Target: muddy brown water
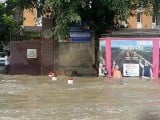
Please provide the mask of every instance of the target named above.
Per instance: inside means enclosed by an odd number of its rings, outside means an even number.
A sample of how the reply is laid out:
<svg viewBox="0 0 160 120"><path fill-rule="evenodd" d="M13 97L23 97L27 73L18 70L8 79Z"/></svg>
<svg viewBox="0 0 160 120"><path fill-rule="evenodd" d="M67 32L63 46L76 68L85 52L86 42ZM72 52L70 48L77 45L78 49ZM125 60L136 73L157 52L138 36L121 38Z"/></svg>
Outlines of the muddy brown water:
<svg viewBox="0 0 160 120"><path fill-rule="evenodd" d="M137 78L125 78L122 80L115 80L103 78L95 77L74 77L74 82L72 85L68 85L67 82L68 78L64 76L60 76L57 81L53 81L47 76L33 76L21 75L17 76L5 75L0 75L0 120L160 120L160 85L159 80L156 81L144 80Z"/></svg>

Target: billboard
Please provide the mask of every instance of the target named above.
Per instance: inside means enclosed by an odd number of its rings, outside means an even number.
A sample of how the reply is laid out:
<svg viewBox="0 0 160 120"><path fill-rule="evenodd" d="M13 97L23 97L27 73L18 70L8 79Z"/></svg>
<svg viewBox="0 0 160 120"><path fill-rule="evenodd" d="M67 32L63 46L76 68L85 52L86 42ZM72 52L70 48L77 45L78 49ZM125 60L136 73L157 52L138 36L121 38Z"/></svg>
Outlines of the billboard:
<svg viewBox="0 0 160 120"><path fill-rule="evenodd" d="M111 43L111 59L112 63L114 60L119 66L121 73L122 71L123 76L141 76L142 74L142 69L140 64L145 64L146 60L149 64L152 64L152 53L153 45L152 41L146 40L112 40Z"/></svg>

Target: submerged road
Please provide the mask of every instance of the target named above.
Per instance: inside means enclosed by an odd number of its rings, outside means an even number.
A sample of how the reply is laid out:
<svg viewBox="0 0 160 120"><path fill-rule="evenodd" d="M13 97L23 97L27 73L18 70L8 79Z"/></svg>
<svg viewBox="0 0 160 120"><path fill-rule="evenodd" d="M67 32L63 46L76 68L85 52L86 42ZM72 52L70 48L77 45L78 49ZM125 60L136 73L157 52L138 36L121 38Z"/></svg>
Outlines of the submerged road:
<svg viewBox="0 0 160 120"><path fill-rule="evenodd" d="M47 76L35 76L19 75L15 76L5 75L0 75L0 120L160 120L160 84L158 79L156 82L148 80L144 80L137 78L126 78L122 80L115 80L103 78L95 77L74 77L74 82L71 86L67 84L67 77L63 76L58 77L58 81L53 81Z"/></svg>

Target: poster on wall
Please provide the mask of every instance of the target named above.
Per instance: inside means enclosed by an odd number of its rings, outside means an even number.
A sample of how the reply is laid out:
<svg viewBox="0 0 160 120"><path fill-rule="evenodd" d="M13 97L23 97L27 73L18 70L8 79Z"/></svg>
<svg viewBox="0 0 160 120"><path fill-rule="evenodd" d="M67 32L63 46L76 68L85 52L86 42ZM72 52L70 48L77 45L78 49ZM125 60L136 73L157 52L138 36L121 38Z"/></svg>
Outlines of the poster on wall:
<svg viewBox="0 0 160 120"><path fill-rule="evenodd" d="M27 58L37 58L37 49L27 49Z"/></svg>
<svg viewBox="0 0 160 120"><path fill-rule="evenodd" d="M112 62L115 61L118 66L119 64L120 71L122 72L123 76L141 76L143 71L142 65L143 66L147 61L151 66L152 62L152 51L153 45L152 41L146 40L112 40L111 43L111 57Z"/></svg>
<svg viewBox="0 0 160 120"><path fill-rule="evenodd" d="M123 64L123 76L127 76L125 77L130 76L139 76L139 64L134 64L130 63L132 64Z"/></svg>
<svg viewBox="0 0 160 120"><path fill-rule="evenodd" d="M106 42L104 41L100 41L99 48L99 76L106 76L107 75L106 64L105 65L106 57Z"/></svg>

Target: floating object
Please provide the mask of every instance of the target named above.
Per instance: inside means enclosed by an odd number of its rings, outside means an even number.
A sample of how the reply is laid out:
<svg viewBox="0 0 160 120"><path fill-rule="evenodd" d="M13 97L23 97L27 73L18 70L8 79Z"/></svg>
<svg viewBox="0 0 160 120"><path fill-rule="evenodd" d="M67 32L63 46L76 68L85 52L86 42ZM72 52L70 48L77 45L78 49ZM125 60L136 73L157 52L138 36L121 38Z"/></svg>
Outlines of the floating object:
<svg viewBox="0 0 160 120"><path fill-rule="evenodd" d="M56 81L57 79L56 75L55 77L52 77L52 81Z"/></svg>
<svg viewBox="0 0 160 120"><path fill-rule="evenodd" d="M53 76L49 74L48 76L51 77Z"/></svg>
<svg viewBox="0 0 160 120"><path fill-rule="evenodd" d="M73 84L73 78L69 78L68 80L68 84Z"/></svg>
<svg viewBox="0 0 160 120"><path fill-rule="evenodd" d="M49 78L50 76L52 81L56 81L57 79L57 75L53 72L51 72L48 74Z"/></svg>

